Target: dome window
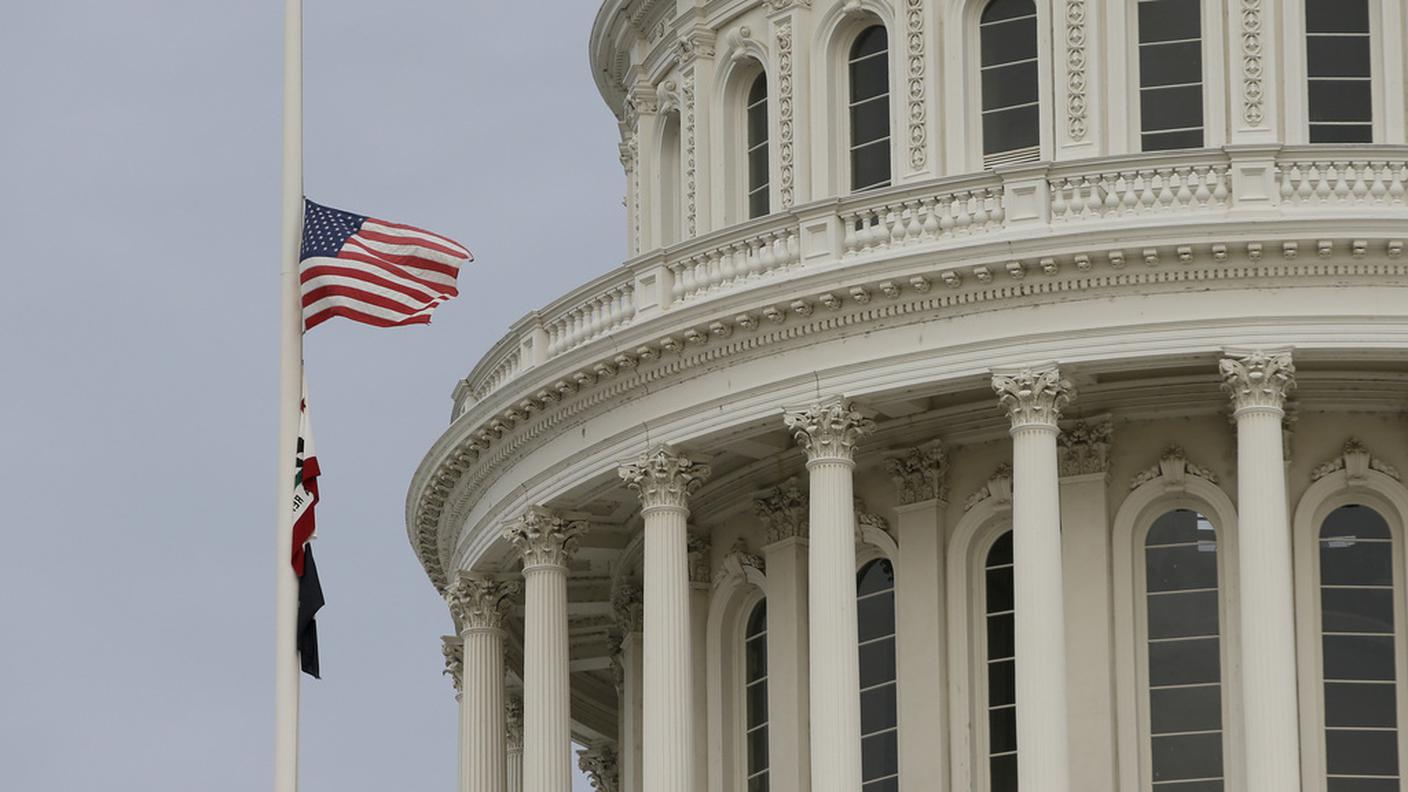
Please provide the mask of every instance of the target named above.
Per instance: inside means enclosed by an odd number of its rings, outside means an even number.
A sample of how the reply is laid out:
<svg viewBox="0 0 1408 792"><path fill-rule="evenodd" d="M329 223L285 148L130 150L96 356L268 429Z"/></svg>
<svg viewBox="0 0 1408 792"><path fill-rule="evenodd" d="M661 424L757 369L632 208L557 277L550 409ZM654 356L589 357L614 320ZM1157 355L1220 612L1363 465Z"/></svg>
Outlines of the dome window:
<svg viewBox="0 0 1408 792"><path fill-rule="evenodd" d="M1040 122L1038 56L1038 23L1036 7L1032 0L993 0L984 8L980 21L980 40L983 154L985 167L1015 162L1036 161L1040 155Z"/></svg>
<svg viewBox="0 0 1408 792"><path fill-rule="evenodd" d="M1200 0L1139 0L1138 9L1139 66L1141 139L1143 151L1199 148L1204 145L1204 98L1201 17Z"/></svg>
<svg viewBox="0 0 1408 792"><path fill-rule="evenodd" d="M857 191L888 186L891 182L890 97L888 58L888 33L882 25L874 25L863 30L852 44L848 60L849 98L851 189Z"/></svg>

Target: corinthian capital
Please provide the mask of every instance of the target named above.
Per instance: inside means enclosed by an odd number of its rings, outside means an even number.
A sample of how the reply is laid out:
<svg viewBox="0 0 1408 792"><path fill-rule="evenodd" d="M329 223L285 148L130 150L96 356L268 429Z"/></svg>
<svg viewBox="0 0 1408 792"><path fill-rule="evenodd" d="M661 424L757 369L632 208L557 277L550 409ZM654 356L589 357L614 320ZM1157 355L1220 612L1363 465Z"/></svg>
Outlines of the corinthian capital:
<svg viewBox="0 0 1408 792"><path fill-rule="evenodd" d="M502 629L507 612L514 598L522 589L517 581L500 580L484 576L459 573L446 591L445 596L454 618L462 634L474 630Z"/></svg>
<svg viewBox="0 0 1408 792"><path fill-rule="evenodd" d="M523 721L524 707L521 692L515 690L509 692L506 699L505 708L506 747L509 752L522 751L523 739Z"/></svg>
<svg viewBox="0 0 1408 792"><path fill-rule="evenodd" d="M1227 351L1229 356L1220 360L1220 370L1223 381L1223 388L1230 396L1235 411L1250 409L1263 409L1282 410L1287 396L1295 388L1295 371L1290 350L1255 350L1240 352Z"/></svg>
<svg viewBox="0 0 1408 792"><path fill-rule="evenodd" d="M1013 430L1029 425L1045 426L1055 429L1063 408L1077 395L1074 386L1067 380L1062 379L1058 368L1054 365L993 373L992 385L1000 404L1007 411Z"/></svg>
<svg viewBox="0 0 1408 792"><path fill-rule="evenodd" d="M762 521L766 529L766 545L791 538L804 538L808 535L809 517L809 502L807 496L800 489L795 479L789 479L777 488L755 499L753 503L755 515Z"/></svg>
<svg viewBox="0 0 1408 792"><path fill-rule="evenodd" d="M524 514L507 525L502 534L522 555L525 569L540 566L552 566L565 567L576 548L576 538L587 529L582 522L568 522L549 510L539 507L529 507Z"/></svg>
<svg viewBox="0 0 1408 792"><path fill-rule="evenodd" d="M886 460L885 467L897 489L900 506L936 499L947 500L947 488L948 461L945 449L937 441L920 447L907 449Z"/></svg>
<svg viewBox="0 0 1408 792"><path fill-rule="evenodd" d="M1060 476L1073 476L1106 473L1108 469L1108 458L1113 430L1112 421L1107 417L1097 419L1077 421L1064 429L1057 439L1058 466Z"/></svg>
<svg viewBox="0 0 1408 792"><path fill-rule="evenodd" d="M463 672L463 640L457 636L442 636L442 653L444 657L445 667L443 674L450 677L457 697L461 695Z"/></svg>
<svg viewBox="0 0 1408 792"><path fill-rule="evenodd" d="M696 463L669 446L661 445L643 454L633 463L621 464L619 474L629 487L639 494L643 511L659 508L687 509L688 497L699 488L709 476L711 471L708 465Z"/></svg>
<svg viewBox="0 0 1408 792"><path fill-rule="evenodd" d="M579 752L578 768L590 776L594 792L617 792L619 785L619 772L617 751L613 742L600 742Z"/></svg>
<svg viewBox="0 0 1408 792"><path fill-rule="evenodd" d="M622 582L613 591L611 597L611 603L615 617L617 629L624 634L643 632L643 592L640 583Z"/></svg>
<svg viewBox="0 0 1408 792"><path fill-rule="evenodd" d="M824 460L853 461L855 447L862 436L872 433L876 427L875 422L861 413L853 403L841 397L835 397L804 409L784 411L784 422L793 435L798 445L806 452L809 462Z"/></svg>

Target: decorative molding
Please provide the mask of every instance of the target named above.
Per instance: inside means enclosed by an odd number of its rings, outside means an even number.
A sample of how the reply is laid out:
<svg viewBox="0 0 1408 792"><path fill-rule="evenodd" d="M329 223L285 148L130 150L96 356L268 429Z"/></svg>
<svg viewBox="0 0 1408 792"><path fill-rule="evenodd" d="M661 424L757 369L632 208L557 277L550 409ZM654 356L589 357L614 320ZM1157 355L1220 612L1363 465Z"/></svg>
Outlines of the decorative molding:
<svg viewBox="0 0 1408 792"><path fill-rule="evenodd" d="M778 116L779 122L778 143L780 206L783 210L795 204L794 139L794 113L793 34L791 21L783 19L776 24ZM776 10L793 6L794 2L768 0Z"/></svg>
<svg viewBox="0 0 1408 792"><path fill-rule="evenodd" d="M618 758L615 744L609 741L602 741L593 744L578 753L578 768L589 775L594 792L618 792L619 784L619 773Z"/></svg>
<svg viewBox="0 0 1408 792"><path fill-rule="evenodd" d="M457 636L448 635L442 637L442 652L444 659L445 667L442 674L450 677L457 699L462 694L463 672L463 640Z"/></svg>
<svg viewBox="0 0 1408 792"><path fill-rule="evenodd" d="M1239 353L1228 350L1229 356L1220 360L1220 370L1223 381L1223 389L1230 396L1235 411L1254 409L1268 409L1283 411L1287 395L1295 388L1295 370L1290 350L1255 350Z"/></svg>
<svg viewBox="0 0 1408 792"><path fill-rule="evenodd" d="M502 537L515 547L522 556L525 570L541 566L555 566L565 568L576 548L577 537L586 531L586 523L577 521L568 522L550 510L537 506L531 506L518 518L510 522L503 530Z"/></svg>
<svg viewBox="0 0 1408 792"><path fill-rule="evenodd" d="M995 371L992 376L992 386L1002 407L1007 411L1013 430L1028 426L1056 427L1063 409L1076 395L1076 390L1069 380L1062 379L1059 369L1053 365L1001 372Z"/></svg>
<svg viewBox="0 0 1408 792"><path fill-rule="evenodd" d="M698 181L696 145L696 76L694 67L689 67L684 74L680 101L683 118L684 136L685 192L687 238L694 238L697 234L697 185Z"/></svg>
<svg viewBox="0 0 1408 792"><path fill-rule="evenodd" d="M986 500L993 499L999 507L1010 507L1013 496L1013 469L1011 464L1003 463L997 467L986 483L968 497L963 507L965 512L970 511L975 507Z"/></svg>
<svg viewBox="0 0 1408 792"><path fill-rule="evenodd" d="M733 578L748 581L753 581L764 576L766 568L764 559L760 556L749 551L746 540L740 537L734 544L729 553L723 558L720 568L713 578L712 585L716 587L726 580Z"/></svg>
<svg viewBox="0 0 1408 792"><path fill-rule="evenodd" d="M894 536L891 531L889 523L884 517L869 511L863 501L859 498L855 498L855 543L860 544L867 542L865 535L867 531L877 531L888 536L893 540Z"/></svg>
<svg viewBox="0 0 1408 792"><path fill-rule="evenodd" d="M624 635L643 632L643 590L641 584L634 582L622 582L616 586L612 592L611 603L618 631Z"/></svg>
<svg viewBox="0 0 1408 792"><path fill-rule="evenodd" d="M1057 447L1059 476L1073 476L1106 473L1108 469L1108 457L1113 430L1112 422L1107 416L1097 419L1076 421L1064 429L1057 437Z"/></svg>
<svg viewBox="0 0 1408 792"><path fill-rule="evenodd" d="M713 58L716 54L716 33L707 27L696 25L679 38L677 44L679 61L683 64L689 64L699 58Z"/></svg>
<svg viewBox="0 0 1408 792"><path fill-rule="evenodd" d="M1087 118L1088 109L1087 92L1087 36L1085 0L1066 0L1067 114L1067 129L1070 140L1076 142L1084 140L1088 131Z"/></svg>
<svg viewBox="0 0 1408 792"><path fill-rule="evenodd" d="M471 631L492 630L502 630L510 607L522 588L519 582L460 572L445 591L445 598L461 635Z"/></svg>
<svg viewBox="0 0 1408 792"><path fill-rule="evenodd" d="M911 168L916 171L923 170L927 163L927 109L925 79L926 71L924 17L924 0L907 0L906 16L908 48L908 71L909 155Z"/></svg>
<svg viewBox="0 0 1408 792"><path fill-rule="evenodd" d="M506 694L505 709L506 750L511 753L523 751L523 734L524 724L523 720L524 708L521 692L512 689Z"/></svg>
<svg viewBox="0 0 1408 792"><path fill-rule="evenodd" d="M1264 86L1262 0L1241 0L1241 39L1243 98L1243 118L1246 124L1255 127L1260 126L1264 119Z"/></svg>
<svg viewBox="0 0 1408 792"><path fill-rule="evenodd" d="M931 500L947 500L949 463L946 450L940 441L936 440L924 445L903 450L885 460L885 469L896 487L900 506Z"/></svg>
<svg viewBox="0 0 1408 792"><path fill-rule="evenodd" d="M687 557L689 582L694 586L707 588L711 583L711 536L705 531L690 531L687 535Z"/></svg>
<svg viewBox="0 0 1408 792"><path fill-rule="evenodd" d="M1186 480L1189 475L1203 479L1213 484L1218 484L1218 477L1207 469L1194 464L1188 460L1182 447L1174 445L1167 448L1157 464L1135 475L1131 480L1129 487L1131 491L1153 481L1163 479L1165 490L1172 491L1183 491L1186 487Z"/></svg>
<svg viewBox="0 0 1408 792"><path fill-rule="evenodd" d="M1400 481L1401 477L1396 468L1371 455L1364 443L1356 438L1351 438L1344 445L1340 454L1327 462L1314 468L1311 474L1312 481L1317 481L1337 471L1344 471L1347 483L1351 485L1361 484L1365 481L1367 472L1373 470Z"/></svg>
<svg viewBox="0 0 1408 792"><path fill-rule="evenodd" d="M774 12L779 12L789 10L794 8L801 9L810 9L812 6L812 0L766 0L766 5Z"/></svg>
<svg viewBox="0 0 1408 792"><path fill-rule="evenodd" d="M809 501L798 485L798 481L794 478L786 481L770 492L754 499L753 504L754 513L765 526L765 545L791 538L807 538L809 528Z"/></svg>
<svg viewBox="0 0 1408 792"><path fill-rule="evenodd" d="M824 460L853 461L855 448L861 437L874 431L876 427L875 421L860 412L853 403L838 395L808 407L792 410L784 410L784 423L808 457L809 463Z"/></svg>
<svg viewBox="0 0 1408 792"><path fill-rule="evenodd" d="M688 497L699 488L710 475L711 469L708 465L697 463L667 445L660 445L641 455L636 462L623 464L618 467L619 475L629 488L637 492L640 498L643 512L659 508L688 509Z"/></svg>

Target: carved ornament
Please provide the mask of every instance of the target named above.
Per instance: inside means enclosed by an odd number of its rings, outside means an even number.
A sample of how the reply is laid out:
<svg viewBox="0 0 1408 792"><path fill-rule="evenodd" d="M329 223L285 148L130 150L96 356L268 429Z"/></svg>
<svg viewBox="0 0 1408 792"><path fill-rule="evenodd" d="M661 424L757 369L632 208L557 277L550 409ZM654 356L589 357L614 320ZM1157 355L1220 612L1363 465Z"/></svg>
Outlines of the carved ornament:
<svg viewBox="0 0 1408 792"><path fill-rule="evenodd" d="M586 523L578 521L568 522L550 510L534 506L527 509L522 516L510 522L503 531L503 537L513 545L522 556L525 570L535 567L546 566L565 567L576 549L577 537L586 531Z"/></svg>
<svg viewBox="0 0 1408 792"><path fill-rule="evenodd" d="M1048 366L993 373L992 386L1002 407L1007 411L1013 429L1029 426L1043 426L1055 428L1063 409L1076 395L1075 387L1067 380L1062 379L1058 368L1052 364Z"/></svg>
<svg viewBox="0 0 1408 792"><path fill-rule="evenodd" d="M1108 457L1113 429L1111 421L1107 418L1077 421L1062 431L1057 440L1059 476L1073 476L1105 473L1108 469Z"/></svg>
<svg viewBox="0 0 1408 792"><path fill-rule="evenodd" d="M1314 469L1311 474L1312 481L1317 481L1335 472L1344 471L1347 483L1351 485L1361 484L1366 481L1368 471L1373 470L1401 481L1400 475L1397 469L1372 455L1364 444L1356 438L1352 438L1344 444L1341 454Z"/></svg>
<svg viewBox="0 0 1408 792"><path fill-rule="evenodd" d="M1290 351L1255 351L1232 355L1221 360L1220 369L1223 380L1223 388L1230 396L1235 411L1254 409L1267 409L1282 411L1288 394L1295 388L1295 370Z"/></svg>
<svg viewBox="0 0 1408 792"><path fill-rule="evenodd" d="M809 523L809 504L807 496L801 490L796 479L789 479L771 492L755 499L753 505L755 514L765 526L765 543L770 544L790 538L807 538Z"/></svg>
<svg viewBox="0 0 1408 792"><path fill-rule="evenodd" d="M885 460L885 468L896 487L900 505L906 505L931 500L947 500L949 464L946 449L936 441L923 446L907 449Z"/></svg>
<svg viewBox="0 0 1408 792"><path fill-rule="evenodd" d="M1002 463L994 472L985 484L969 496L964 505L964 511L970 511L979 504L990 499L999 507L1010 506L1013 496L1013 467L1007 463Z"/></svg>
<svg viewBox="0 0 1408 792"><path fill-rule="evenodd" d="M517 581L505 580L460 572L445 591L445 598L462 635L473 630L502 630L509 609L514 599L521 591L521 584Z"/></svg>
<svg viewBox="0 0 1408 792"><path fill-rule="evenodd" d="M861 437L874 431L877 423L856 409L855 405L839 396L800 410L788 410L784 412L784 422L800 447L806 452L809 462L828 460L853 461L855 448Z"/></svg>
<svg viewBox="0 0 1408 792"><path fill-rule="evenodd" d="M687 509L688 498L704 484L711 472L710 466L695 462L667 445L661 445L641 455L635 462L621 465L617 471L629 488L636 491L640 498L643 512L662 508Z"/></svg>
<svg viewBox="0 0 1408 792"><path fill-rule="evenodd" d="M1162 480L1167 491L1182 491L1186 489L1188 475L1203 479L1213 484L1218 484L1218 477L1207 469L1194 464L1188 460L1182 447L1170 446L1165 451L1158 463L1134 476L1130 483L1130 491L1152 481Z"/></svg>

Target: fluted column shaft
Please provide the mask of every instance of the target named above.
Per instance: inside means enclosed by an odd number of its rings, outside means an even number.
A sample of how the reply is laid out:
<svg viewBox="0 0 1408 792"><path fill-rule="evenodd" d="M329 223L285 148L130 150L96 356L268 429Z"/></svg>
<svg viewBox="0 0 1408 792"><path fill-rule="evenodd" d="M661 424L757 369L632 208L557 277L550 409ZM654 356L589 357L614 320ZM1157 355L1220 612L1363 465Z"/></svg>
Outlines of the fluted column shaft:
<svg viewBox="0 0 1408 792"><path fill-rule="evenodd" d="M506 748L506 792L523 792L523 705L521 693L513 693L509 696L506 712L507 743Z"/></svg>
<svg viewBox="0 0 1408 792"><path fill-rule="evenodd" d="M461 676L460 719L461 732L460 771L460 792L502 792L505 781L505 747L503 627L508 608L520 589L519 583L461 572L446 591L446 597L460 631Z"/></svg>
<svg viewBox="0 0 1408 792"><path fill-rule="evenodd" d="M569 649L567 607L567 563L582 525L570 524L544 509L533 509L507 528L504 535L523 552L525 586L523 792L563 792L570 789L572 760L570 725Z"/></svg>
<svg viewBox="0 0 1408 792"><path fill-rule="evenodd" d="M786 412L785 421L808 456L809 485L809 612L811 789L815 792L856 792L861 784L860 722L855 542L856 532L853 486L854 448L861 435L873 430L875 424L843 400L833 399L804 410Z"/></svg>
<svg viewBox="0 0 1408 792"><path fill-rule="evenodd" d="M644 713L644 789L689 792L693 786L693 688L687 539L688 495L702 484L710 471L667 447L659 447L620 469L620 476L640 495L644 525Z"/></svg>
<svg viewBox="0 0 1408 792"><path fill-rule="evenodd" d="M1282 429L1285 395L1295 385L1289 352L1254 352L1223 359L1221 367L1226 389L1232 397L1238 444L1238 565L1240 587L1242 678L1247 792L1298 792L1301 788L1299 753L1293 578Z"/></svg>
<svg viewBox="0 0 1408 792"><path fill-rule="evenodd" d="M1075 392L1054 366L994 374L993 386L1010 417L1013 442L1013 516L1015 665L1017 716L1018 786L1024 792L1066 792L1069 788L1069 747L1067 714L1066 663L1057 442L1059 413Z"/></svg>

